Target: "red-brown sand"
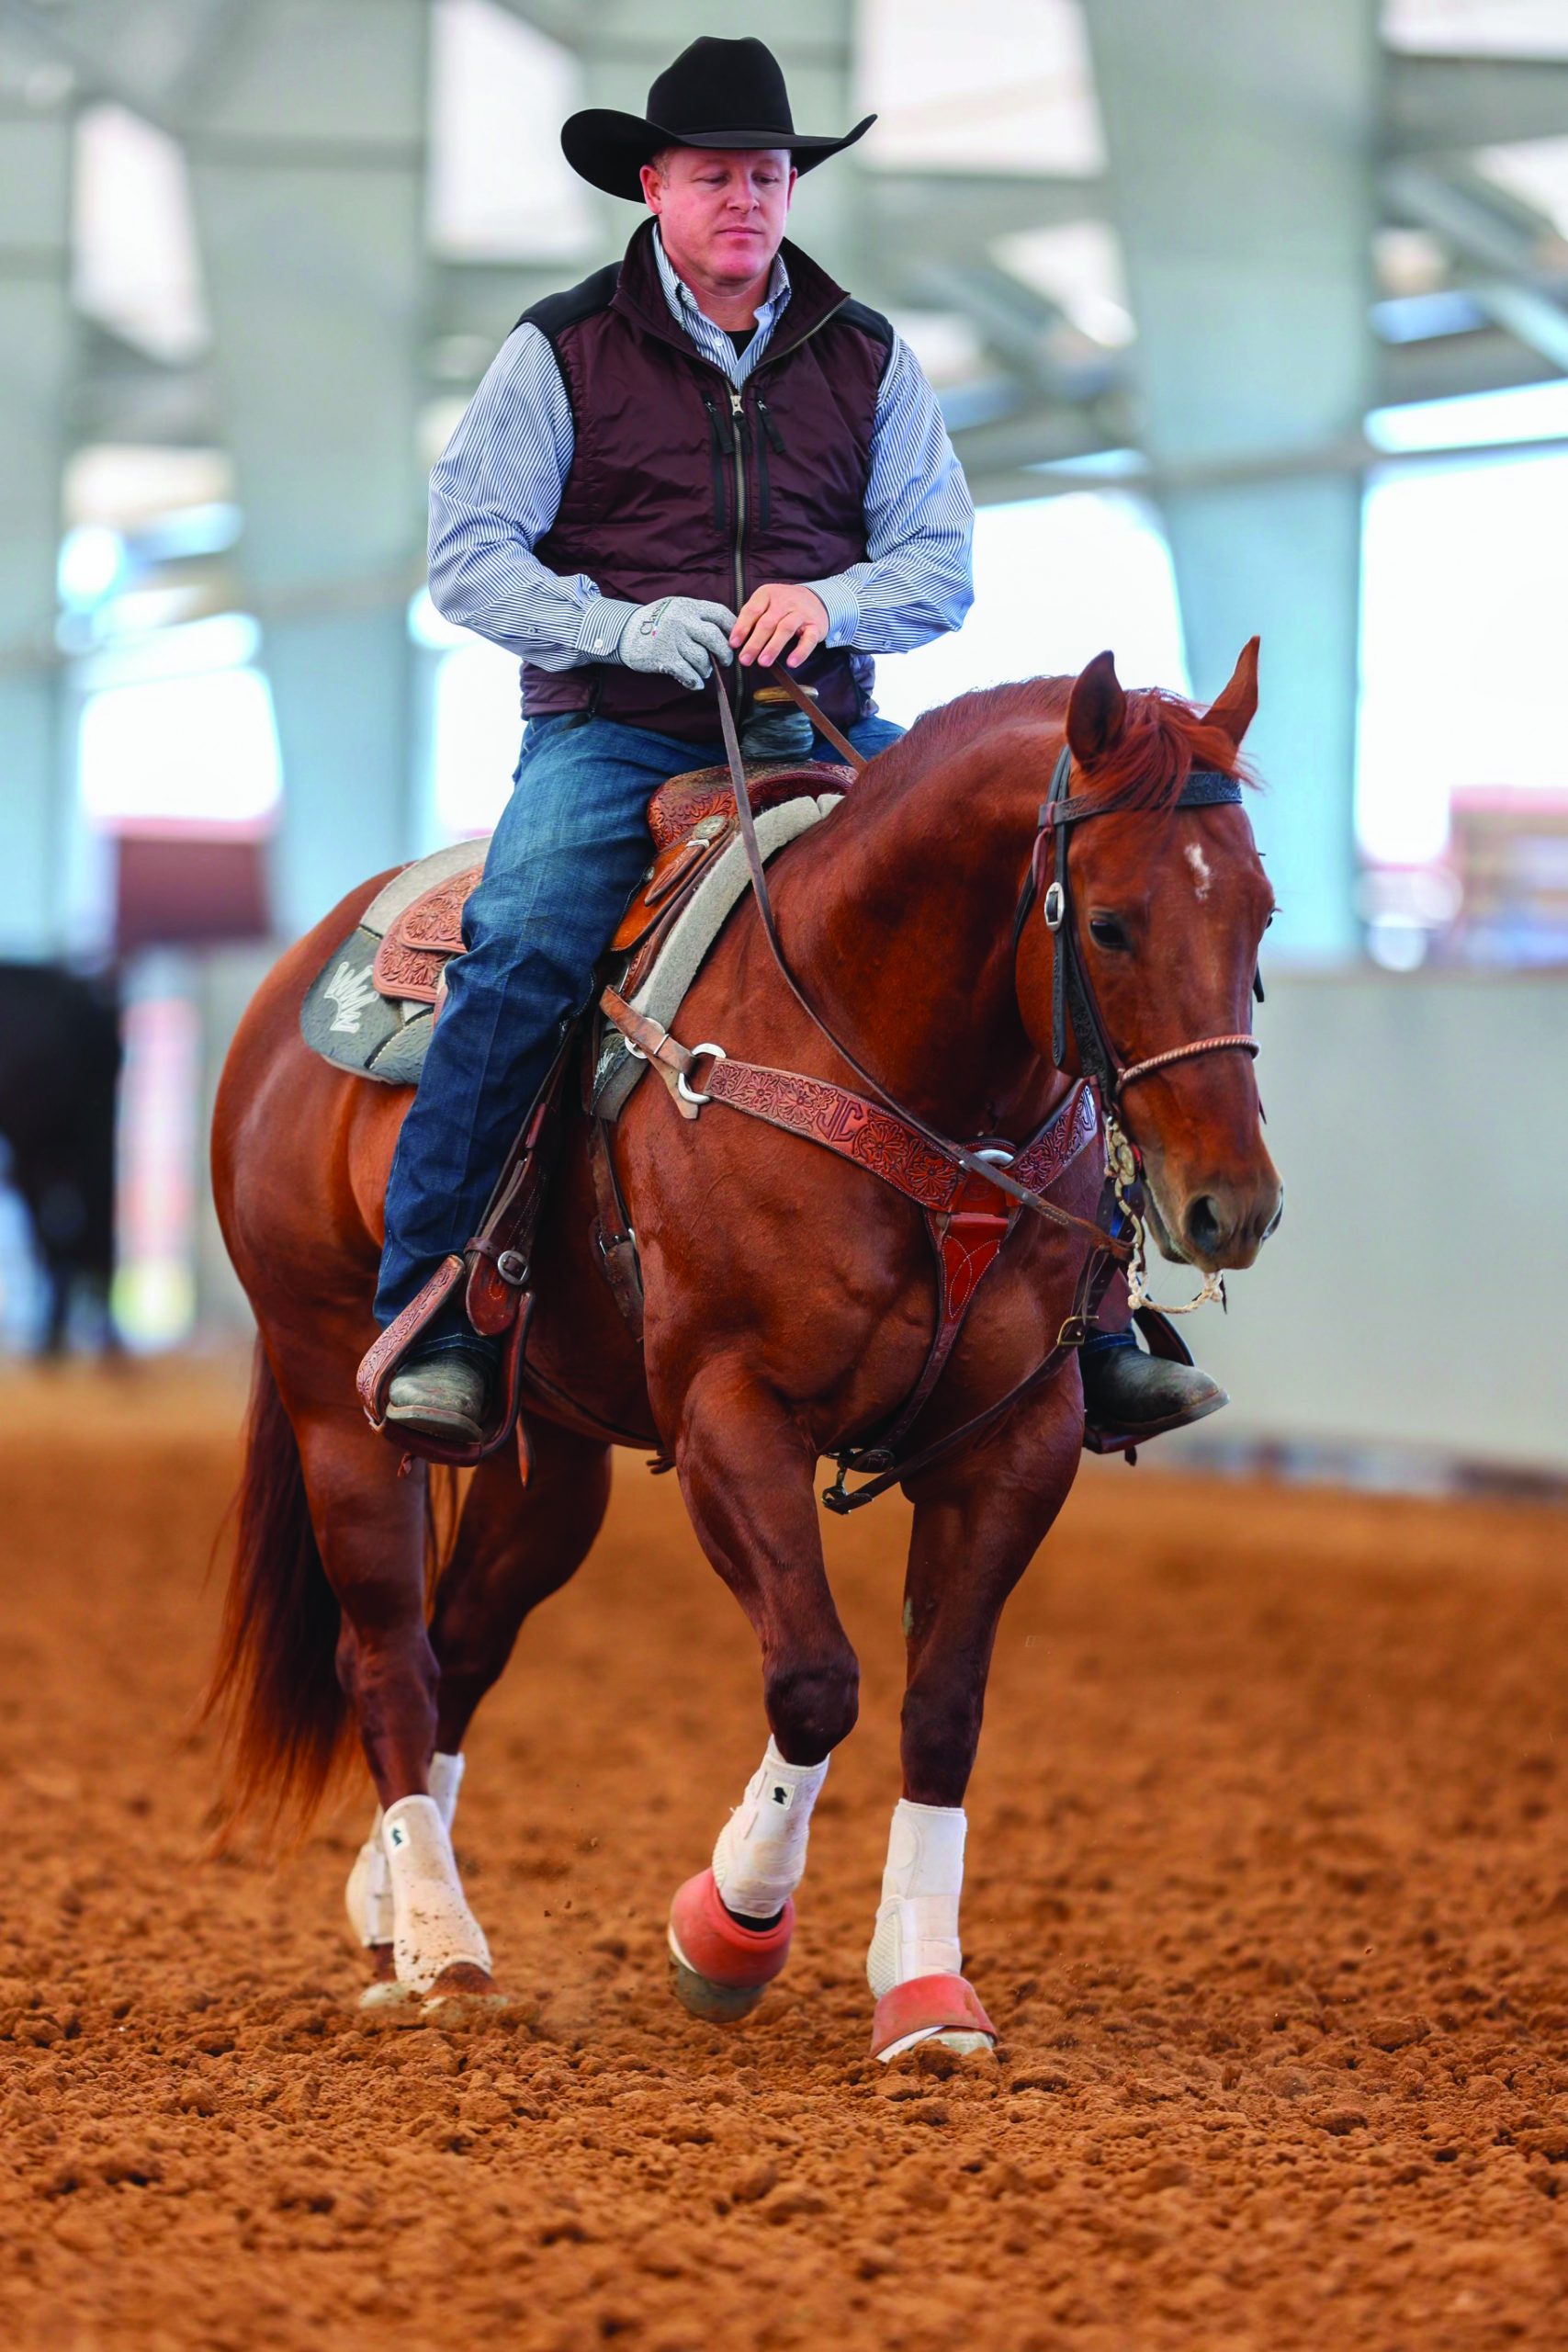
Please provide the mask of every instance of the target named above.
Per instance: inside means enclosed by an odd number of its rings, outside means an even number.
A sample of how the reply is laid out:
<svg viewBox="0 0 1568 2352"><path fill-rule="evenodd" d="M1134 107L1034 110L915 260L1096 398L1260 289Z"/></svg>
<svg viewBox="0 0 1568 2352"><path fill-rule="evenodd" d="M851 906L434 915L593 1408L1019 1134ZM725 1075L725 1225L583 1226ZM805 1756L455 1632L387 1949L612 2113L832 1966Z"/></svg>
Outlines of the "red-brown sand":
<svg viewBox="0 0 1568 2352"><path fill-rule="evenodd" d="M901 1507L828 1531L837 1591L866 1669L863 1716L819 1805L790 1972L749 2024L725 2031L688 2020L666 1990L661 1923L672 1886L702 1863L763 1741L751 1637L689 1537L675 1487L626 1463L597 1555L534 1623L473 1736L457 1845L515 2008L484 2027L388 2030L359 2017L340 1887L369 1809L362 1795L292 1859L201 1863L216 1758L185 1731L212 1635L203 1559L232 1476L238 1391L225 1374L0 1383L0 1536L6 1556L0 1666L0 2317L7 2349L461 2347L998 2347L998 2351L1562 2346L1568 2337L1567 1521L1548 1510L1376 1501L1200 1483L1097 1464L1006 1617L971 1806L968 1966L1004 2037L1000 2062L869 2064L863 1961L896 1777Z"/></svg>

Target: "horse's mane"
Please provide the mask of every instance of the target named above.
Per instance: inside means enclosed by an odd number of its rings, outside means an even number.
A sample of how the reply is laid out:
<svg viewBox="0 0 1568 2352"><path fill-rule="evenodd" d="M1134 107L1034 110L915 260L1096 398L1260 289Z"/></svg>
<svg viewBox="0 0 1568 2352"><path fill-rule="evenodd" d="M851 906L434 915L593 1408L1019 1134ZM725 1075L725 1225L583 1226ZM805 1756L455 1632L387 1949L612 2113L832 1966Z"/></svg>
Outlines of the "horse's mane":
<svg viewBox="0 0 1568 2352"><path fill-rule="evenodd" d="M1125 722L1112 752L1088 777L1075 778L1075 788L1085 797L1143 809L1172 808L1193 769L1215 771L1253 783L1229 735L1178 695L1156 688L1127 691ZM1033 678L973 691L923 715L877 762L878 782L884 791L897 792L990 731L1009 724L1061 722L1076 679L1066 675Z"/></svg>

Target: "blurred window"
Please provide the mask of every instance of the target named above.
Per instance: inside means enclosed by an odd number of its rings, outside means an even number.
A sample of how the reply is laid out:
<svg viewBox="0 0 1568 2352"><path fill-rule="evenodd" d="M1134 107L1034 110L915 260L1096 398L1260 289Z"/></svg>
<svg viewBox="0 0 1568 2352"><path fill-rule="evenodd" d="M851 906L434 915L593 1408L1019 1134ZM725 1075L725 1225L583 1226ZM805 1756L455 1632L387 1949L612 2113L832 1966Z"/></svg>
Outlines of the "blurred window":
<svg viewBox="0 0 1568 2352"><path fill-rule="evenodd" d="M878 662L877 700L884 714L906 726L926 709L977 687L1033 675L1075 672L1108 645L1113 650L1123 683L1185 690L1188 679L1169 551L1153 508L1131 493L1076 493L982 508L977 514L975 543L975 605L962 630L909 653Z"/></svg>
<svg viewBox="0 0 1568 2352"><path fill-rule="evenodd" d="M1384 40L1394 50L1468 55L1568 57L1568 0L1383 0L1382 29Z"/></svg>
<svg viewBox="0 0 1568 2352"><path fill-rule="evenodd" d="M1104 168L1104 146L1080 0L1000 0L956 14L950 0L863 0L857 15L861 101L880 114L864 151L872 164L892 168L1093 175Z"/></svg>
<svg viewBox="0 0 1568 2352"><path fill-rule="evenodd" d="M502 650L472 638L443 656L435 680L434 705L434 818L438 839L444 842L486 834L493 829L509 792L521 741L518 663Z"/></svg>
<svg viewBox="0 0 1568 2352"><path fill-rule="evenodd" d="M427 232L432 248L447 259L463 260L575 257L592 244L595 222L590 193L560 153L558 135L561 121L582 104L580 67L566 49L491 0L437 0L433 13Z"/></svg>
<svg viewBox="0 0 1568 2352"><path fill-rule="evenodd" d="M1084 221L1021 232L998 240L993 250L1002 266L1059 305L1077 331L1102 345L1116 348L1132 343L1135 333L1119 239L1108 222Z"/></svg>
<svg viewBox="0 0 1568 2352"><path fill-rule="evenodd" d="M153 957L140 971L123 1015L124 1062L120 1082L118 1145L117 1258L112 1303L117 1325L132 1349L152 1350L176 1345L189 1336L195 1310L195 1183L200 1148L197 1133L200 1069L199 1020L178 962Z"/></svg>
<svg viewBox="0 0 1568 2352"><path fill-rule="evenodd" d="M179 365L197 356L209 341L209 330L184 156L175 140L119 105L99 105L86 109L76 123L73 297L83 311L162 362Z"/></svg>
<svg viewBox="0 0 1568 2352"><path fill-rule="evenodd" d="M197 831L242 827L260 831L269 825L281 797L280 762L270 693L259 670L245 664L131 680L90 690L82 713L79 771L84 806L93 824L112 831L141 820L177 821ZM197 632L169 631L158 644L160 660L176 655L179 639Z"/></svg>
<svg viewBox="0 0 1568 2352"><path fill-rule="evenodd" d="M1446 459L1371 475L1365 511L1357 813L1370 943L1376 959L1403 969L1437 956L1500 965L1568 961L1568 774L1561 712L1562 545L1568 541L1568 451Z"/></svg>

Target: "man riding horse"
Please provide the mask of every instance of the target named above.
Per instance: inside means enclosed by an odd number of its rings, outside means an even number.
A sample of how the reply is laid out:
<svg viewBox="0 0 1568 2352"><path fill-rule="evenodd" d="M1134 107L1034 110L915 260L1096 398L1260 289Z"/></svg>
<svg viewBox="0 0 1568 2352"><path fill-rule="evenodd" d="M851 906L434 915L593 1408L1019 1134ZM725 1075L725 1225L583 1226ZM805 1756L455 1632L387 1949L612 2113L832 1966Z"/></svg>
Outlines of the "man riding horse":
<svg viewBox="0 0 1568 2352"><path fill-rule="evenodd" d="M709 683L715 663L735 667L744 749L833 759L824 737L753 702L745 673L785 659L860 753L875 754L901 734L874 704L872 654L908 650L960 626L971 604L972 503L934 397L912 353L886 319L851 298L783 233L796 176L859 140L874 116L839 139L796 133L778 62L757 39L695 40L650 87L647 119L596 108L572 116L560 134L567 159L594 187L649 208L622 260L526 312L491 367L432 478L430 571L437 609L521 657L525 736L512 793L491 842L390 1173L376 1318L386 1329L476 1230L517 1124L592 988L594 969L650 856L644 808L660 784L721 757ZM387 1419L447 1442L479 1437L498 1355L453 1299L411 1349L389 1391ZM1086 1416L1097 1427L1145 1437L1213 1411L1224 1393L1196 1368L1147 1356L1122 1328L1097 1332L1081 1352Z"/></svg>

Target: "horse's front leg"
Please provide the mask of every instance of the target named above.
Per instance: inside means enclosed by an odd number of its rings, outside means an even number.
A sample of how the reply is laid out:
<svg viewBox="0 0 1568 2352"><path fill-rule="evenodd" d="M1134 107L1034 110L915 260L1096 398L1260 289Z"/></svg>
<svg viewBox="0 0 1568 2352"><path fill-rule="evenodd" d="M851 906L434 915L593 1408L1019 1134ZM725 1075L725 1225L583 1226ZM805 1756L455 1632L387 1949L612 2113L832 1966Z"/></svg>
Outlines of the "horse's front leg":
<svg viewBox="0 0 1568 2352"><path fill-rule="evenodd" d="M968 1458L940 1466L914 1487L916 1507L905 1594L907 1681L901 1725L902 1796L896 1806L867 1973L876 2005L872 2051L886 2062L930 2040L964 2052L992 2048L996 2031L963 1972L959 1921L966 1829L964 1800L979 1738L987 1675L1001 1609L1053 1522L1070 1487L1080 1454L1081 1416L1077 1382L1015 1414L998 1437Z"/></svg>
<svg viewBox="0 0 1568 2352"><path fill-rule="evenodd" d="M751 1622L761 1646L764 1703L771 1736L761 1763L717 1839L711 1866L681 1887L671 1906L669 1938L677 1994L688 2010L711 2021L731 2021L750 2010L785 1962L793 1926L793 1894L804 1872L810 1817L830 1752L852 1730L858 1708L858 1664L838 1616L824 1569L814 1491L816 1445L746 1368L721 1359L706 1365L684 1398L675 1455L684 1498L702 1546Z"/></svg>

